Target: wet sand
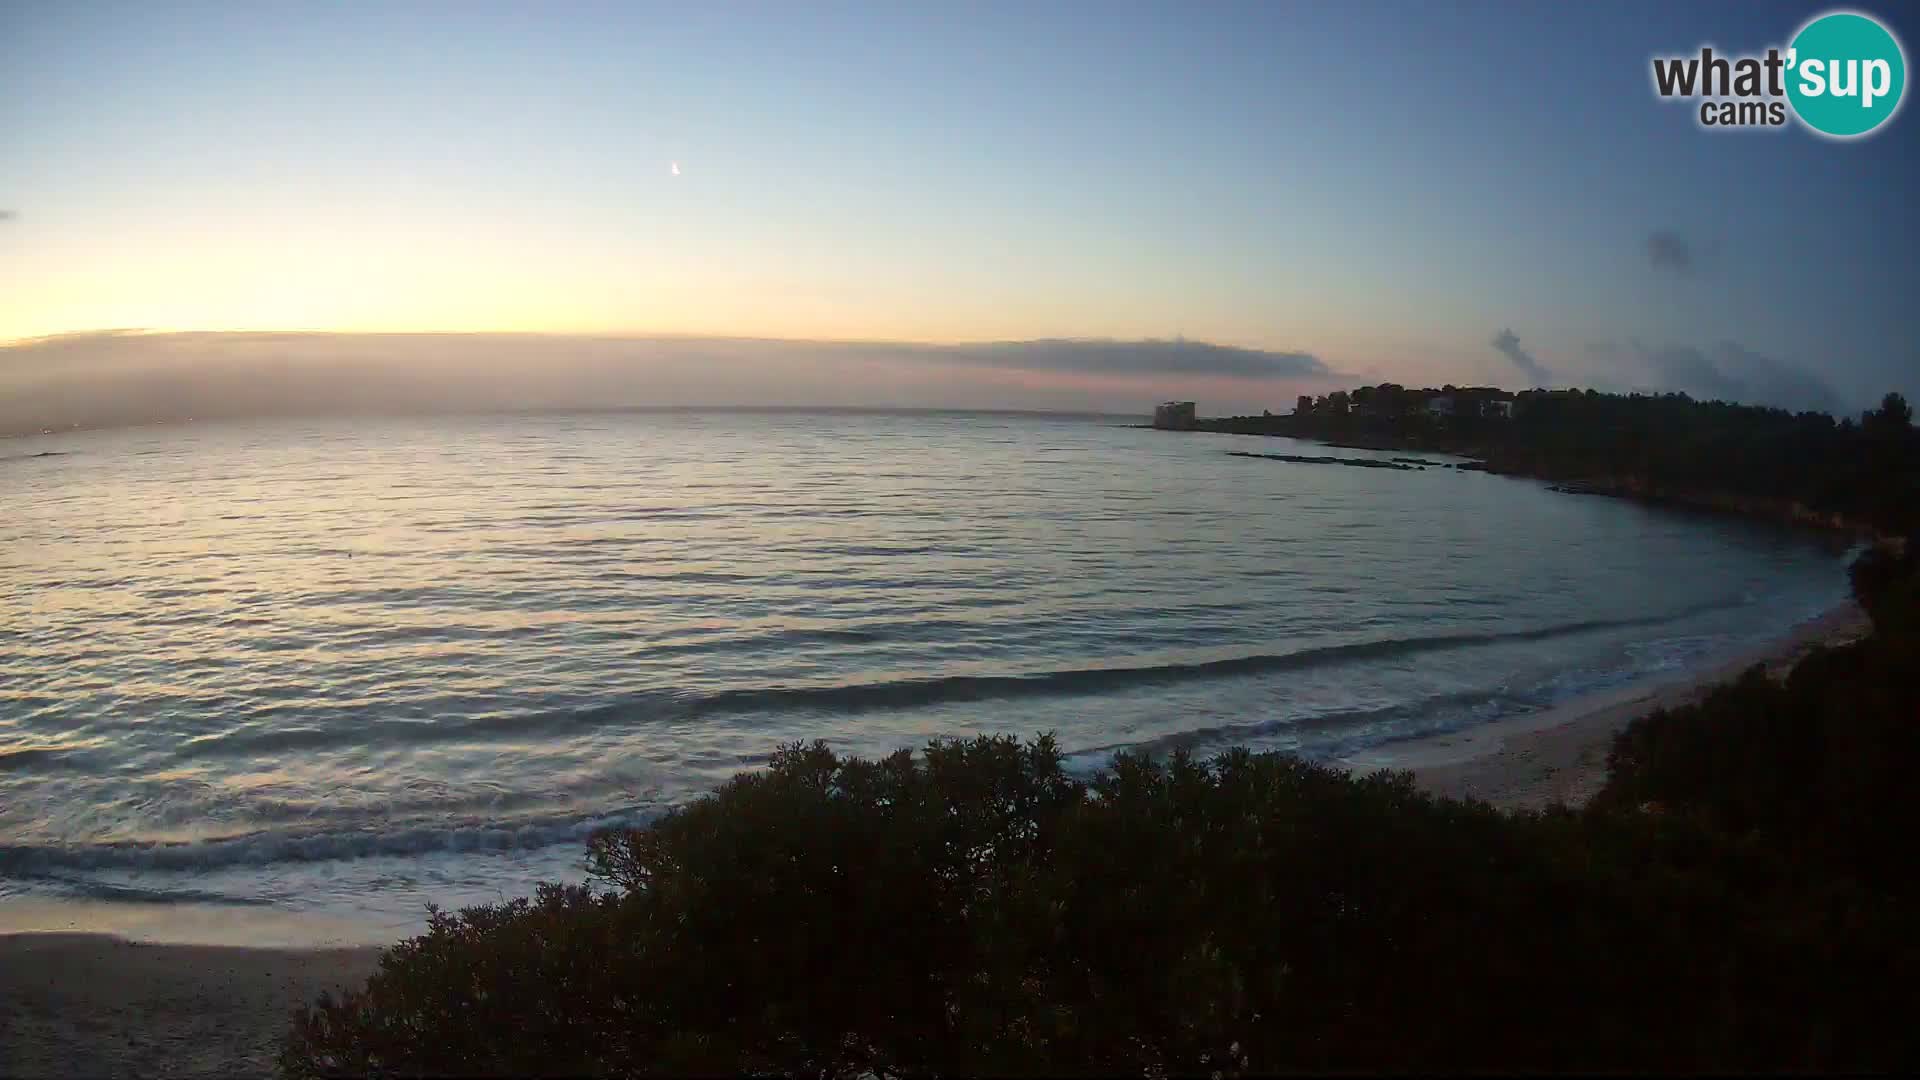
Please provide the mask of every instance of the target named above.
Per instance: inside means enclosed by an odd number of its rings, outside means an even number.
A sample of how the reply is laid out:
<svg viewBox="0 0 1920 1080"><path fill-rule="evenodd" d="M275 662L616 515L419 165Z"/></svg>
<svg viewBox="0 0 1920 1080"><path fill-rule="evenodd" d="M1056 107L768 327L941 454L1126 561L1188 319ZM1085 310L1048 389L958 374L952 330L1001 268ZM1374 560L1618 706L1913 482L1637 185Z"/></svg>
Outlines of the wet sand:
<svg viewBox="0 0 1920 1080"><path fill-rule="evenodd" d="M1778 677L1815 646L1843 644L1868 633L1866 613L1850 602L1799 626L1776 642L1675 678L1579 699L1551 709L1455 733L1399 744L1345 759L1339 763L1362 774L1379 768L1410 769L1421 787L1438 795L1476 798L1504 808L1538 808L1557 803L1581 807L1605 785L1607 756L1614 735L1637 717L1661 708L1671 708L1699 700L1715 685L1735 678L1756 663Z"/></svg>

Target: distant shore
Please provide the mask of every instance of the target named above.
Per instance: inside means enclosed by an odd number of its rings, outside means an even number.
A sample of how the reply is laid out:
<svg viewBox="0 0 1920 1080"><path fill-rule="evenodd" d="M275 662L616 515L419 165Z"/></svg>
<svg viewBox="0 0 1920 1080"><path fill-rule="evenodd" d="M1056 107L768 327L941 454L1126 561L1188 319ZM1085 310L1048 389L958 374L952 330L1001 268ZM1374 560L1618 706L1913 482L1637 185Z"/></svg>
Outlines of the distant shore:
<svg viewBox="0 0 1920 1080"><path fill-rule="evenodd" d="M1192 427L1163 430L1286 438L1344 449L1407 454L1441 454L1469 459L1470 463L1454 467L1545 482L1568 494L1620 498L1636 502L1766 521L1884 543L1902 541L1897 532L1889 533L1863 515L1831 509L1817 509L1785 492L1739 494L1710 487L1665 486L1618 464L1596 471L1590 462L1557 464L1534 448L1502 442L1492 436L1498 428L1481 428L1479 435L1462 435L1439 427L1410 430L1369 430L1358 428L1333 428L1294 415L1270 415L1199 418Z"/></svg>
<svg viewBox="0 0 1920 1080"><path fill-rule="evenodd" d="M1605 785L1607 756L1614 735L1636 718L1660 708L1673 708L1699 700L1716 685L1733 679L1757 663L1777 678L1814 647L1839 645L1865 636L1870 626L1864 611L1850 600L1761 647L1675 677L1584 697L1549 709L1456 732L1393 745L1343 759L1337 763L1362 774L1384 768L1411 770L1419 787L1439 796L1481 799L1505 809L1540 808L1557 803L1581 807Z"/></svg>

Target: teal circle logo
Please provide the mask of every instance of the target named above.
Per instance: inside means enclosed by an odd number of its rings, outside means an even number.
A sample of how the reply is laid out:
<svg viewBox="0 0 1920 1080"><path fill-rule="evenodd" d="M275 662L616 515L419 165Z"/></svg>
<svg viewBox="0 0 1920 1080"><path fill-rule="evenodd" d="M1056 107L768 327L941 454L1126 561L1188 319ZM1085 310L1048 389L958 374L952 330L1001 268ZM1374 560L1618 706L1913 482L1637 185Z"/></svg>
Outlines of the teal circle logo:
<svg viewBox="0 0 1920 1080"><path fill-rule="evenodd" d="M1830 137L1849 138L1867 134L1886 122L1897 111L1903 96L1905 69L1903 49L1893 35L1874 18L1851 12L1834 12L1810 21L1791 42L1787 62L1787 94L1795 112L1808 127Z"/></svg>

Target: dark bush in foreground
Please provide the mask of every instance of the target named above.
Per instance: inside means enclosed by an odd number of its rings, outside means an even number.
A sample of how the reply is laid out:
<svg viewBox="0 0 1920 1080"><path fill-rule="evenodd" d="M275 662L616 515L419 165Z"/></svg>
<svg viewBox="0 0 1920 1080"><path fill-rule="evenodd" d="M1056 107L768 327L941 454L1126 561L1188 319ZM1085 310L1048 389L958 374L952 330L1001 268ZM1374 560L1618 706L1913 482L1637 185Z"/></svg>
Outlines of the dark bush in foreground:
<svg viewBox="0 0 1920 1080"><path fill-rule="evenodd" d="M1715 831L1763 845L1826 876L1851 878L1913 900L1920 869L1914 858L1914 837L1920 834L1920 810L1909 795L1920 746L1920 548L1911 542L1903 549L1869 550L1851 570L1856 598L1872 617L1873 634L1865 640L1806 656L1782 682L1768 679L1757 669L1715 691L1697 705L1655 712L1634 721L1615 741L1600 805L1624 810L1648 805L1692 816Z"/></svg>
<svg viewBox="0 0 1920 1080"><path fill-rule="evenodd" d="M1358 780L1287 757L1231 753L1207 765L1177 756L1163 767L1124 755L1087 787L1064 775L1051 740L944 743L872 763L800 746L648 829L597 836L590 858L618 894L546 886L535 899L435 916L429 932L392 950L364 990L300 1015L282 1061L288 1073L768 1073L824 1075L1110 1071L1165 1073L1348 1069L1874 1067L1910 1060L1905 1021L1912 949L1890 900L1844 882L1807 883L1781 858L1674 816L1519 815L1419 795L1405 775Z"/></svg>
<svg viewBox="0 0 1920 1080"><path fill-rule="evenodd" d="M1359 779L1284 756L1232 752L1205 764L1177 754L1163 766L1124 754L1086 785L1066 775L1052 740L944 742L872 763L801 745L646 829L597 835L590 864L614 892L544 886L534 899L434 916L428 932L391 950L365 989L300 1013L281 1060L289 1075L461 1073L893 1075L945 1073L1230 1073L1312 1070L1897 1070L1919 1059L1913 802L1907 795L1920 719L1914 549L1862 559L1853 580L1876 631L1866 642L1809 656L1780 684L1753 673L1700 704L1636 720L1616 741L1607 787L1588 811L1511 814L1416 793L1407 774Z"/></svg>

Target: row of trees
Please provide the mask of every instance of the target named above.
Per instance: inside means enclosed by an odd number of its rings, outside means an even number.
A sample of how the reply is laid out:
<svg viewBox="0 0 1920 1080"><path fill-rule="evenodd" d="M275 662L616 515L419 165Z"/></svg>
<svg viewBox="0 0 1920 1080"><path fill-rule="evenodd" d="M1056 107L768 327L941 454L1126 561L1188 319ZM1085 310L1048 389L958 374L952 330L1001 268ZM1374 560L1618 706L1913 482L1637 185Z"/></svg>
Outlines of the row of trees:
<svg viewBox="0 0 1920 1080"><path fill-rule="evenodd" d="M1803 506L1817 513L1854 520L1895 536L1920 528L1920 442L1911 426L1911 410L1899 394L1891 394L1857 423L1823 414L1690 400L1683 395L1625 396L1588 393L1540 395L1522 406L1508 430L1461 432L1482 442L1489 465L1502 471L1614 482L1653 495L1722 494Z"/></svg>
<svg viewBox="0 0 1920 1080"><path fill-rule="evenodd" d="M1894 392L1859 419L1693 399L1684 394L1622 395L1585 390L1529 391L1514 396L1513 418L1487 416L1480 404L1503 393L1486 387L1409 390L1391 383L1300 400L1292 416L1239 417L1202 422L1204 429L1294 436L1468 455L1484 459L1492 471L1602 486L1626 493L1697 501L1747 499L1774 513L1835 517L1893 536L1920 529L1920 436L1913 427L1911 406ZM1431 417L1424 405L1442 394L1455 398L1454 414Z"/></svg>
<svg viewBox="0 0 1920 1080"><path fill-rule="evenodd" d="M1410 389L1395 383L1384 383L1373 386L1362 386L1350 391L1341 390L1318 396L1299 395L1293 416L1303 419L1335 420L1351 416L1389 421L1418 420L1427 417L1427 405L1436 398L1450 399L1455 414L1478 417L1485 413L1484 403L1491 401L1514 401L1519 395L1493 387L1459 387L1449 384L1441 388Z"/></svg>
<svg viewBox="0 0 1920 1080"><path fill-rule="evenodd" d="M1909 549L1863 560L1854 582L1876 625L1870 640L1807 658L1782 685L1754 673L1698 706L1647 716L1617 740L1606 788L1589 809L1510 814L1420 794L1406 774L1357 778L1285 756L1233 752L1209 762L1121 755L1088 783L1069 776L1052 739L943 741L873 762L799 745L653 826L595 836L589 860L606 888L543 886L534 898L434 915L428 933L393 948L365 987L299 1015L281 1060L287 1075L570 1073L600 1075L739 1073L825 1076L1122 1072L1140 1075L1346 1070L1895 1070L1919 1060L1914 834L1920 818L1909 795L1920 715L1920 577Z"/></svg>

